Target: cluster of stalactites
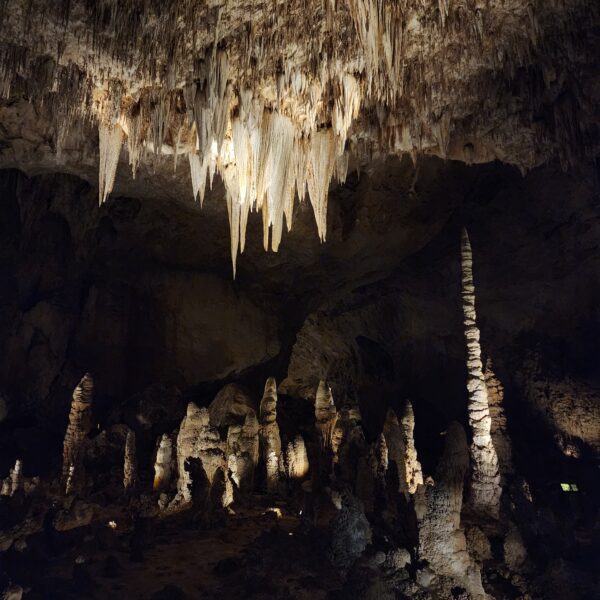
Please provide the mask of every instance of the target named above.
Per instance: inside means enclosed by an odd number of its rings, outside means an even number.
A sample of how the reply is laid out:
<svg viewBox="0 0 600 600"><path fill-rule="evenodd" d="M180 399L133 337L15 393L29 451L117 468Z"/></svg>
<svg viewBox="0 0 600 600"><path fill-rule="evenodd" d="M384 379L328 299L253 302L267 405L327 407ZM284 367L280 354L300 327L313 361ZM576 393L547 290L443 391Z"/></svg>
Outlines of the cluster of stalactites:
<svg viewBox="0 0 600 600"><path fill-rule="evenodd" d="M306 100L267 108L259 94L246 86L236 94L228 77L228 59L226 51L220 50L211 54L205 62L204 78L183 88L183 92L144 95L136 102L123 97L120 86L113 86L100 104L99 131L100 160L99 167L99 202L103 203L113 189L120 152L125 136L133 178L145 152L173 154L176 167L178 154L188 154L194 199L203 204L207 182L212 187L214 173L219 172L225 187L231 239L231 255L235 277L237 252L244 252L249 211L261 211L263 219L263 247L277 252L282 238L284 217L287 229L291 230L295 197L302 201L308 193L315 217L320 240L325 242L328 191L331 180L345 181L348 167L348 155L345 150L348 132L360 109L361 92L358 80L348 72L338 75L333 87L337 90L331 111L331 126L320 128L317 108L324 103L326 83L315 79L311 84L306 77L290 69L287 81L287 93Z"/></svg>

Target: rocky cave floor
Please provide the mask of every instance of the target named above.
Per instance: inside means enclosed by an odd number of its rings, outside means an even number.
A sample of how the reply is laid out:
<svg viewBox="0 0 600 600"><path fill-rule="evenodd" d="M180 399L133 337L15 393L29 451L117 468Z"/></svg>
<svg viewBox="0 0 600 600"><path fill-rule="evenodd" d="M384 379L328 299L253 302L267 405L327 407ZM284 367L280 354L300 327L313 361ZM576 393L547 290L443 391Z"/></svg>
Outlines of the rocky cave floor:
<svg viewBox="0 0 600 600"><path fill-rule="evenodd" d="M598 165L583 166L566 173L551 164L524 175L500 163L476 166L423 158L415 169L407 158L377 161L330 192L328 242L319 244L310 206L297 206L294 225L277 254L262 252L259 216L250 215L247 246L232 281L226 209L208 199L204 209L180 198L177 176L157 175L157 195L119 196L118 191L99 209L95 190L77 177L0 172L0 477L0 571L5 599L132 598L246 598L591 599L600 597L600 462L600 202ZM481 358L479 381L485 382L491 437L480 447L473 443L472 399L465 384L474 367L465 342L461 280L465 275L464 225L470 235Z"/></svg>

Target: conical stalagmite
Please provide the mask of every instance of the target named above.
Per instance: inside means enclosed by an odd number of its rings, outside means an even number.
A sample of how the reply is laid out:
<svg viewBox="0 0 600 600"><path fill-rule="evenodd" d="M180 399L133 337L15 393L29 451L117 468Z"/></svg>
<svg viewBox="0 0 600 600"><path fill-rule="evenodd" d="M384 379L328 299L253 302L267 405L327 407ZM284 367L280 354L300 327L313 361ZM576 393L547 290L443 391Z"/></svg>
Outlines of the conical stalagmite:
<svg viewBox="0 0 600 600"><path fill-rule="evenodd" d="M265 465L267 489L270 493L277 490L280 484L280 465L281 441L279 427L276 420L277 414L277 388L275 378L269 377L265 384L264 393L260 405L260 453Z"/></svg>
<svg viewBox="0 0 600 600"><path fill-rule="evenodd" d="M500 381L495 374L493 369L492 360L488 358L485 365L484 374L488 396L491 425L490 433L494 447L497 453L501 477L514 472L512 461L512 446L509 434L507 428L507 421L504 409L504 389Z"/></svg>
<svg viewBox="0 0 600 600"><path fill-rule="evenodd" d="M173 447L171 437L167 434L163 434L158 445L154 467L154 474L153 489L156 491L163 490L167 490L170 486L172 474L173 452Z"/></svg>
<svg viewBox="0 0 600 600"><path fill-rule="evenodd" d="M127 434L124 452L123 486L126 491L132 490L135 486L137 482L137 468L136 445L136 440L134 430L129 430Z"/></svg>
<svg viewBox="0 0 600 600"><path fill-rule="evenodd" d="M408 490L410 494L414 494L418 486L423 484L423 479L422 468L417 456L417 452L414 441L414 435L415 419L412 404L409 399L405 407L405 411L401 421L401 425L405 455L405 478Z"/></svg>
<svg viewBox="0 0 600 600"><path fill-rule="evenodd" d="M494 518L498 518L501 492L498 459L491 437L491 422L487 389L481 359L480 333L476 323L475 292L471 247L467 231L463 227L461 239L462 301L465 335L467 350L467 369L468 415L473 439L470 449L472 468L470 503L476 511Z"/></svg>
<svg viewBox="0 0 600 600"><path fill-rule="evenodd" d="M1 482L0 495L12 497L23 488L24 483L24 479L22 471L22 460L17 459L13 468L10 469L9 476Z"/></svg>
<svg viewBox="0 0 600 600"><path fill-rule="evenodd" d="M316 426L321 442L321 447L333 452L333 436L338 417L337 412L330 387L321 379L316 393L315 402L315 414Z"/></svg>
<svg viewBox="0 0 600 600"><path fill-rule="evenodd" d="M308 475L309 469L309 461L306 446L302 436L298 433L292 441L288 442L285 452L285 471L288 478L292 480L299 480L303 479Z"/></svg>
<svg viewBox="0 0 600 600"><path fill-rule="evenodd" d="M63 451L62 481L63 489L68 493L79 488L83 479L83 456L86 437L90 432L92 424L91 420L93 387L93 380L90 374L86 373L73 392L69 420L64 440Z"/></svg>
<svg viewBox="0 0 600 600"><path fill-rule="evenodd" d="M427 487L425 494L426 511L419 523L419 557L427 561L430 567L436 574L455 578L465 586L471 597L478 599L485 598L479 570L472 562L468 552L465 535L460 523L463 495L464 480L469 466L469 453L465 434L461 425L453 421L447 430L444 452L436 470L435 484Z"/></svg>
<svg viewBox="0 0 600 600"><path fill-rule="evenodd" d="M250 412L246 415L244 425L231 425L228 430L227 444L228 462L229 471L234 482L242 492L248 493L252 492L254 485L254 473L258 464L259 454L259 426L258 421L254 412Z"/></svg>
<svg viewBox="0 0 600 600"><path fill-rule="evenodd" d="M398 420L396 413L390 408L388 410L384 424L384 433L388 450L388 456L389 468L395 471L398 481L398 491L407 495L409 492L407 481L406 450L403 431Z"/></svg>

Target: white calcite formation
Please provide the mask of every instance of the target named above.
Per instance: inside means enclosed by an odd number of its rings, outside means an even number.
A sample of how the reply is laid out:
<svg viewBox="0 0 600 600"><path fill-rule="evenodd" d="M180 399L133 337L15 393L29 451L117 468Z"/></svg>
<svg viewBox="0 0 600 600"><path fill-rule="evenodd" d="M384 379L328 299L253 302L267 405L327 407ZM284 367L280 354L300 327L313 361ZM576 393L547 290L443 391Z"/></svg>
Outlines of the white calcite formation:
<svg viewBox="0 0 600 600"><path fill-rule="evenodd" d="M436 469L435 484L427 487L425 493L425 513L419 521L419 556L428 562L430 567L436 574L453 578L462 584L474 599L486 599L481 582L481 574L469 556L465 534L461 526L461 514L464 482L469 464L469 453L465 434L461 425L454 422L447 429L444 453Z"/></svg>
<svg viewBox="0 0 600 600"><path fill-rule="evenodd" d="M227 444L228 467L232 479L240 491L247 493L253 492L255 470L258 464L259 456L259 425L255 412L248 412L242 425L230 425L228 431Z"/></svg>
<svg viewBox="0 0 600 600"><path fill-rule="evenodd" d="M171 483L173 464L173 445L171 437L167 434L163 434L160 439L157 447L154 468L153 490L158 491L168 490Z"/></svg>
<svg viewBox="0 0 600 600"><path fill-rule="evenodd" d="M405 459L404 463L405 469L405 480L409 494L414 494L419 485L423 485L423 479L422 468L417 456L417 451L415 446L414 437L415 418L412 403L407 400L404 412L401 421L401 426L403 443L405 454Z"/></svg>
<svg viewBox="0 0 600 600"><path fill-rule="evenodd" d="M507 421L504 408L504 388L502 384L495 374L493 368L492 360L488 358L485 364L484 375L488 396L491 425L490 432L493 444L497 454L500 472L503 477L514 472L512 460L512 446L507 427Z"/></svg>
<svg viewBox="0 0 600 600"><path fill-rule="evenodd" d="M227 475L226 442L222 441L218 430L210 424L210 416L207 408L199 408L195 403L190 402L187 408L186 415L182 421L177 438L178 497L185 505L193 500L193 486L204 487L207 496L211 496L213 484L218 480L224 484L229 481ZM202 477L205 481L193 481L190 462L196 460ZM228 500L222 498L218 501L227 504L231 503L231 493Z"/></svg>
<svg viewBox="0 0 600 600"><path fill-rule="evenodd" d="M128 430L125 443L124 454L123 481L124 488L127 492L133 490L137 482L137 467L136 444L136 437L133 430Z"/></svg>
<svg viewBox="0 0 600 600"><path fill-rule="evenodd" d="M63 455L62 480L63 490L67 493L78 490L81 486L84 478L83 463L86 439L92 427L92 403L94 382L90 374L86 373L73 392L68 424L63 445Z"/></svg>
<svg viewBox="0 0 600 600"><path fill-rule="evenodd" d="M338 416L331 389L325 382L321 380L318 387L315 398L315 425L318 432L322 449L329 451L333 454L333 440L337 422Z"/></svg>
<svg viewBox="0 0 600 600"><path fill-rule="evenodd" d="M466 229L463 228L461 238L462 298L464 331L467 349L467 368L468 416L472 434L472 441L470 449L471 459L471 470L470 501L475 511L497 518L499 513L501 491L498 458L491 436L491 421L488 394L481 358L480 333L476 323L475 290L473 278L473 262L470 242Z"/></svg>
<svg viewBox="0 0 600 600"><path fill-rule="evenodd" d="M274 377L269 377L266 382L262 399L260 405L260 454L265 468L267 491L272 492L277 491L279 487L281 479L280 467L281 441L279 427L277 423L277 386Z"/></svg>

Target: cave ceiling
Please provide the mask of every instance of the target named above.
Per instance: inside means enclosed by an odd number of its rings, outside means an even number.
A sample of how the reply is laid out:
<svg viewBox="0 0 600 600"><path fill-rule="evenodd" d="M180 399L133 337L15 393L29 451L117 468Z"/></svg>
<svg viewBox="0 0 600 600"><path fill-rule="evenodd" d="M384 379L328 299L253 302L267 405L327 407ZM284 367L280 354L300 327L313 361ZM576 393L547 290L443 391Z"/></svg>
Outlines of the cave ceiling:
<svg viewBox="0 0 600 600"><path fill-rule="evenodd" d="M0 167L16 167L30 173L64 171L98 184L100 203L111 193L140 197L168 193L174 184L184 182L189 196L202 202L217 172L225 187L216 186L228 209L234 270L238 252L244 250L249 211L262 212L264 248L278 250L284 228L291 229L296 197L311 201L320 240L327 238L327 199L330 182L344 182L349 170L367 168L372 159L390 154L432 155L472 163L500 160L526 170L555 159L566 168L597 153L600 83L597 73L599 5L589 0L444 0L252 1L62 0L5 0L0 3Z"/></svg>

